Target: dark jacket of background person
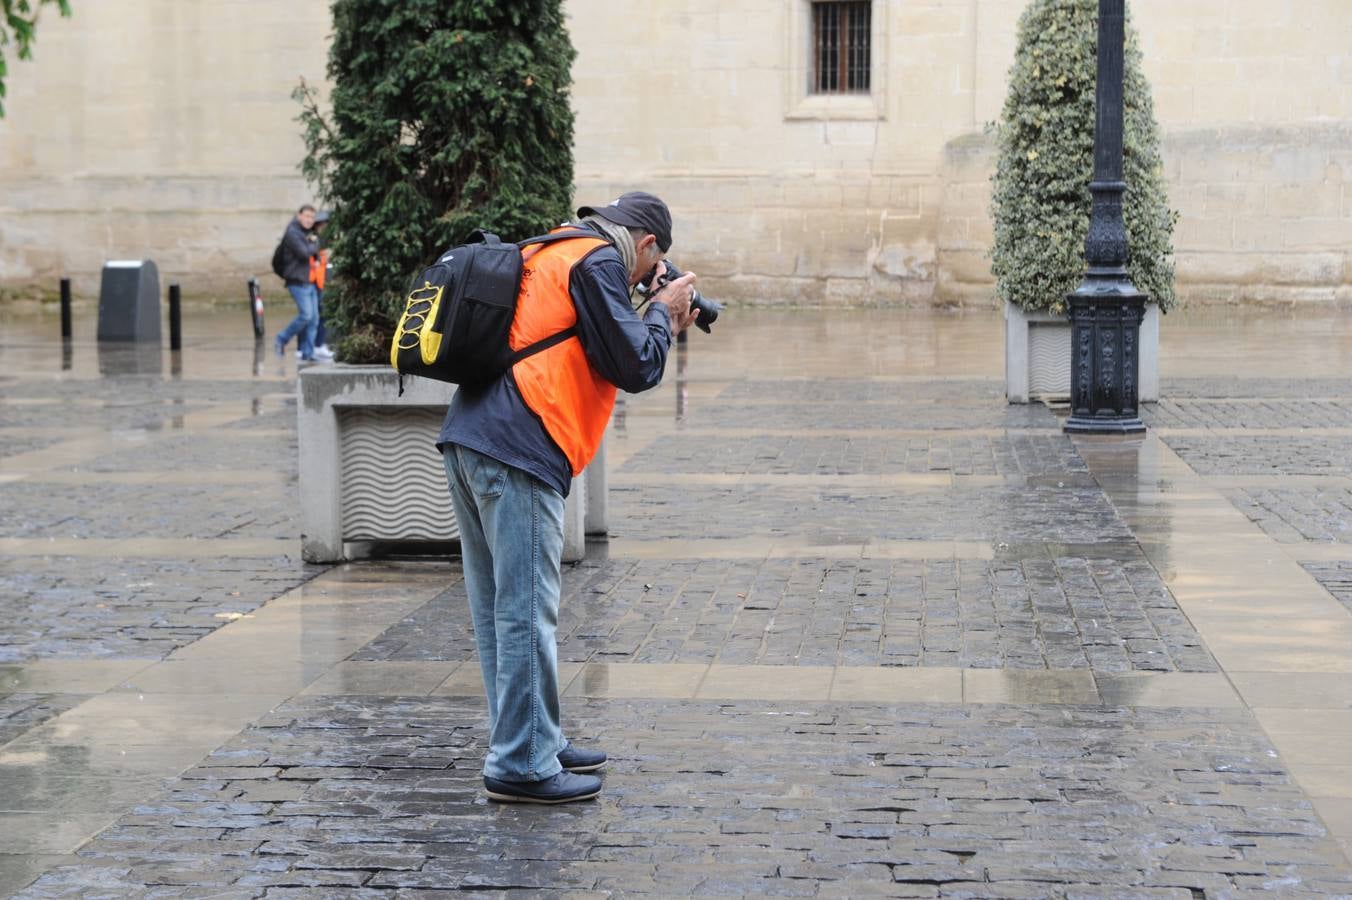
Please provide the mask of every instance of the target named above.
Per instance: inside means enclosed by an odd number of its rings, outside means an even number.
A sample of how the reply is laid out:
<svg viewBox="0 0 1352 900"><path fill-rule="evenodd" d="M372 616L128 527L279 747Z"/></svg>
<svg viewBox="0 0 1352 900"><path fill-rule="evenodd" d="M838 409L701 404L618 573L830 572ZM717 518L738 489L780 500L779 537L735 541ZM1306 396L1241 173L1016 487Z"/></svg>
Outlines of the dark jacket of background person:
<svg viewBox="0 0 1352 900"><path fill-rule="evenodd" d="M589 254L573 268L568 289L576 310L579 339L589 362L602 377L625 392L636 393L656 386L661 380L672 337L667 307L661 303L649 305L641 318L631 307L628 291L628 275L618 252L606 245ZM572 471L568 459L525 402L510 371L480 390L456 390L438 440L438 449L448 443L462 445L528 473L566 497L571 484Z"/></svg>
<svg viewBox="0 0 1352 900"><path fill-rule="evenodd" d="M283 276L287 286L310 284L309 259L318 249L317 241L311 233L306 231L297 219L293 218L287 226L283 238Z"/></svg>

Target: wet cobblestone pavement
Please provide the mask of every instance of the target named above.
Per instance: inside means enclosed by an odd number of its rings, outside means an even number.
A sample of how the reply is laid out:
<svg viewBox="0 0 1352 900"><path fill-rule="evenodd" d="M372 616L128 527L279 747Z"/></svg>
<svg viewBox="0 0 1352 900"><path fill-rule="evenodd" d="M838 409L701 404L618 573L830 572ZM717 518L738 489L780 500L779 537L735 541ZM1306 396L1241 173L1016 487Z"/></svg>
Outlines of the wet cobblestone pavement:
<svg viewBox="0 0 1352 900"><path fill-rule="evenodd" d="M1347 562L1322 564L1316 563L1305 563L1304 568L1329 592L1352 611L1352 561Z"/></svg>
<svg viewBox="0 0 1352 900"><path fill-rule="evenodd" d="M1332 399L1345 405L1352 397L1352 377L1331 378L1320 375L1305 377L1274 377L1251 373L1230 372L1224 375L1209 377L1161 377L1161 400L1188 398L1234 399L1273 398L1286 400L1297 405L1311 398Z"/></svg>
<svg viewBox="0 0 1352 900"><path fill-rule="evenodd" d="M1313 400L1295 400L1288 397L1277 397L1272 399L1239 401L1209 400L1204 401L1163 399L1160 403L1146 406L1142 413L1143 420L1152 427L1197 429L1279 428L1283 429L1352 427L1352 400L1335 399Z"/></svg>
<svg viewBox="0 0 1352 900"><path fill-rule="evenodd" d="M696 334L661 390L624 400L610 435L609 539L565 571L559 650L565 724L573 740L611 753L598 801L556 809L489 804L479 783L486 723L458 562L394 559L329 568L299 562L294 361L256 352L241 312L189 316L183 359L101 351L78 333L72 369L62 369L54 318L0 322L0 740L0 897L540 897L707 896L1139 898L1352 897L1352 540L1352 379L1327 374L1352 371L1352 320L1168 318L1162 403L1143 412L1152 433L1134 442L1068 439L1048 406L1004 404L998 315L737 310L712 338Z"/></svg>
<svg viewBox="0 0 1352 900"><path fill-rule="evenodd" d="M64 693L56 694L43 694L24 692L7 693L10 687L4 670L0 668L0 690L6 693L0 693L0 746L12 741L31 729L77 706L87 699L86 695Z"/></svg>
<svg viewBox="0 0 1352 900"><path fill-rule="evenodd" d="M952 400L910 404L897 400L891 403L844 404L824 416L816 403L772 404L714 403L698 407L682 418L686 426L692 428L742 428L748 423L748 412L753 413L758 426L768 429L793 429L808 432L824 429L904 429L909 430L1054 429L1058 427L1057 417L1044 405L996 406L985 400L981 404L955 405Z"/></svg>
<svg viewBox="0 0 1352 900"><path fill-rule="evenodd" d="M925 492L796 486L767 489L763 484L727 487L652 482L643 486L627 485L612 487L611 504L615 514L614 537L664 541L695 533L706 539L734 539L752 535L804 535L821 544L858 543L873 540L975 540L1011 543L1038 541L1077 543L1123 540L1131 534L1099 489L1019 484Z"/></svg>
<svg viewBox="0 0 1352 900"><path fill-rule="evenodd" d="M1352 476L1352 455L1346 435L1309 435L1291 434L1278 436L1189 437L1167 436L1163 439L1196 471L1201 475L1226 474L1323 475Z"/></svg>
<svg viewBox="0 0 1352 900"><path fill-rule="evenodd" d="M295 551L264 556L218 555L204 545L196 556L112 558L60 553L70 540L167 539L273 539L290 542L299 534L293 377L180 379L112 374L101 378L6 378L0 412L0 476L20 460L40 473L11 481L0 477L0 537L31 542L8 561L0 586L0 614L9 625L0 634L0 664L37 659L158 659L247 613L325 569L303 565ZM71 443L80 448L72 458L55 453ZM48 464L42 451L54 452Z"/></svg>
<svg viewBox="0 0 1352 900"><path fill-rule="evenodd" d="M1215 671L1215 664L1150 564L1062 558L1015 563L974 560L675 560L587 562L565 571L559 626L559 659L566 662L719 663L776 666L954 666L979 668ZM468 660L476 657L463 586L457 584L351 657L360 660Z"/></svg>
<svg viewBox="0 0 1352 900"><path fill-rule="evenodd" d="M125 536L133 521L137 536L211 538L239 536L291 539L300 532L294 485L265 482L261 485L172 485L99 483L96 478L91 484L0 484L0 528L7 536L23 538L111 538ZM129 453L120 471L134 471L135 457Z"/></svg>
<svg viewBox="0 0 1352 900"><path fill-rule="evenodd" d="M22 569L0 582L0 606L10 618L0 636L0 664L33 659L96 659L159 658L246 614L325 569L319 566L306 566L290 556L254 558L146 559L111 560L100 558L58 557L22 559Z"/></svg>
<svg viewBox="0 0 1352 900"><path fill-rule="evenodd" d="M79 864L54 869L17 897L40 898L158 888L291 896L282 887L311 888L313 897L338 888L615 893L626 895L1009 897L1235 896L1269 890L1346 896L1352 880L1307 801L1275 762L1273 749L1243 714L1209 711L974 706L961 709L825 704L582 702L571 705L566 726L579 742L603 744L613 753L602 798L594 805L553 810L487 805L478 787L483 723L479 702L448 698L370 702L340 698L293 700L227 743L165 793L139 805L83 848Z"/></svg>
<svg viewBox="0 0 1352 900"><path fill-rule="evenodd" d="M876 406L913 406L919 404L922 409L934 404L953 404L1003 413L1004 385L997 379L956 378L941 380L923 377L863 379L839 375L828 378L789 377L774 379L751 377L741 379L718 392L718 399L723 402L753 405L772 404L794 406L806 404L837 407Z"/></svg>
<svg viewBox="0 0 1352 900"><path fill-rule="evenodd" d="M1322 490L1310 491L1272 489L1236 491L1231 495L1232 503L1276 540L1286 542L1306 541L1352 543L1352 490L1327 488Z"/></svg>
<svg viewBox="0 0 1352 900"><path fill-rule="evenodd" d="M950 473L958 475L1020 475L1085 472L1084 464L1076 454L1070 440L1060 435L960 438L854 437L825 438L802 436L733 438L682 433L664 442L661 455L645 454L630 460L620 471L628 473L809 474L824 475ZM832 420L827 410L804 407L817 422ZM733 419L739 427L751 420L747 409ZM779 428L779 420L758 420Z"/></svg>

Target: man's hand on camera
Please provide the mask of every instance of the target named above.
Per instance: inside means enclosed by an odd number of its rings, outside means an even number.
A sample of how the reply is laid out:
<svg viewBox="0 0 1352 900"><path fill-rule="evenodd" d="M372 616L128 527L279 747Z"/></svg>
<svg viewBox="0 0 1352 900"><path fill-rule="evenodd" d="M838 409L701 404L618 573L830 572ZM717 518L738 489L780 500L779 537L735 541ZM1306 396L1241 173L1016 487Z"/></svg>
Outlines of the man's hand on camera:
<svg viewBox="0 0 1352 900"><path fill-rule="evenodd" d="M671 323L672 336L679 334L695 322L699 311L690 308L694 292L695 274L687 272L680 277L666 284L653 296L652 302L666 305Z"/></svg>

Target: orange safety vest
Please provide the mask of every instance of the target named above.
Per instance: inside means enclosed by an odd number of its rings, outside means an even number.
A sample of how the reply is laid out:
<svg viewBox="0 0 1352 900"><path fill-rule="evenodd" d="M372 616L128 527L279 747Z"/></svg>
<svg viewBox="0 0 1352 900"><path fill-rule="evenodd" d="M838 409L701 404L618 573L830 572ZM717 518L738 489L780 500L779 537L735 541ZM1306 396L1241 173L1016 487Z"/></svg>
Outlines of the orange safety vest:
<svg viewBox="0 0 1352 900"><path fill-rule="evenodd" d="M540 418L547 432L567 457L575 476L581 473L599 448L615 402L618 389L591 367L577 335L515 364L511 370L526 405ZM573 267L595 250L608 244L603 239L579 238L537 248L528 247L523 250L523 279L509 338L509 345L514 351L576 325L577 315L568 287Z"/></svg>
<svg viewBox="0 0 1352 900"><path fill-rule="evenodd" d="M324 290L329 255L329 251L325 248L309 258L309 279L320 291Z"/></svg>

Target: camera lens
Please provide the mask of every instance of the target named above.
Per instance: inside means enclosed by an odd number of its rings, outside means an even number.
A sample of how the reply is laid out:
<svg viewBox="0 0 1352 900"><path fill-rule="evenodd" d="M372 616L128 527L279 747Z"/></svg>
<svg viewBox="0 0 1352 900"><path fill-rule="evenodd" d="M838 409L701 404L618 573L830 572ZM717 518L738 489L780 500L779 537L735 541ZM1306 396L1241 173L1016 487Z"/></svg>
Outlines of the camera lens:
<svg viewBox="0 0 1352 900"><path fill-rule="evenodd" d="M706 333L711 333L711 326L717 319L722 309L722 305L704 298L697 291L691 302L691 308L697 310L699 314L695 322L696 326Z"/></svg>

